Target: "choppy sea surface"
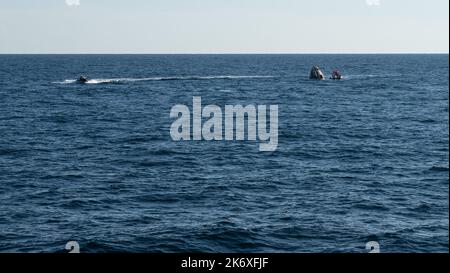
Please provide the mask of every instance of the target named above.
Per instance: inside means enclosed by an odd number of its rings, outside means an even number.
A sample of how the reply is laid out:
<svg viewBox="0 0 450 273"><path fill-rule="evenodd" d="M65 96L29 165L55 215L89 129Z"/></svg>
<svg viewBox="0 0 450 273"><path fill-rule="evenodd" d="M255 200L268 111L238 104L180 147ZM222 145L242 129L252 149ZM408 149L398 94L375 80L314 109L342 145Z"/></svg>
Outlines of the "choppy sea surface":
<svg viewBox="0 0 450 273"><path fill-rule="evenodd" d="M378 241L382 252L449 252L449 176L448 171L449 141L448 55L0 55L0 252L64 252L66 243L73 240L78 241L82 252L364 252L367 241ZM169 130L174 119L168 115L175 104L192 106L192 96L201 96L203 105L279 105L279 144L276 152L260 152L255 141L172 141ZM334 68L340 69L345 78L341 81L309 81L308 76L311 65L320 65L329 77ZM81 73L91 78L86 85L74 81Z"/></svg>

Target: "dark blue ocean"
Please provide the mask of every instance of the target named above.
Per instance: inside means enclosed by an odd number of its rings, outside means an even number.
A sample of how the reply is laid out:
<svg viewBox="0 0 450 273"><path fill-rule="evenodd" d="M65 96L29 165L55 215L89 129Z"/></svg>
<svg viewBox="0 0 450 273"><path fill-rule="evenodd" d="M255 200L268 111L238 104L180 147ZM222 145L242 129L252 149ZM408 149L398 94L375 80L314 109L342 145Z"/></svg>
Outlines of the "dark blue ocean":
<svg viewBox="0 0 450 273"><path fill-rule="evenodd" d="M66 242L78 241L82 252L366 252L366 242L378 241L382 252L448 252L449 248L449 96L449 55L0 55L0 252L65 252ZM260 152L256 141L172 141L169 130L174 119L169 116L171 108L178 103L192 107L193 96L201 96L203 105L279 105L279 145L275 152ZM341 81L309 81L309 68L319 64L329 77L334 68L340 69L345 78ZM82 74L92 78L87 84L78 84L73 81Z"/></svg>

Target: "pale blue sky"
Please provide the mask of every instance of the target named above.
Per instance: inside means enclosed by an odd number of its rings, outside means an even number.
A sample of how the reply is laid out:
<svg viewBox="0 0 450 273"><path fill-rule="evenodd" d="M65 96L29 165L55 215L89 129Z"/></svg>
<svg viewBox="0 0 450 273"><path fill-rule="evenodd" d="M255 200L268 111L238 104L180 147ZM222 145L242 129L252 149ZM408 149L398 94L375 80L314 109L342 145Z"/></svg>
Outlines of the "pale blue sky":
<svg viewBox="0 0 450 273"><path fill-rule="evenodd" d="M80 0L80 6L68 6L65 0L0 0L0 53L448 53L449 43L449 0L444 0L239 0ZM66 0L74 2L79 0Z"/></svg>

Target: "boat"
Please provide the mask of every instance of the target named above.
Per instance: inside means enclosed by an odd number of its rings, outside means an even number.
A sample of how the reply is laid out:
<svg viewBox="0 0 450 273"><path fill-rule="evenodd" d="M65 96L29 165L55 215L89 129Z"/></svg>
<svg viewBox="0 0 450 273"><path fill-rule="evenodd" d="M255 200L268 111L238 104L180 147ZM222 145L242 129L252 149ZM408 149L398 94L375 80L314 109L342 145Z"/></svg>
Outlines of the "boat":
<svg viewBox="0 0 450 273"><path fill-rule="evenodd" d="M87 83L88 82L88 78L84 76L80 76L77 80L77 83Z"/></svg>
<svg viewBox="0 0 450 273"><path fill-rule="evenodd" d="M342 79L342 75L339 70L333 70L332 75L330 79L335 80L340 80Z"/></svg>

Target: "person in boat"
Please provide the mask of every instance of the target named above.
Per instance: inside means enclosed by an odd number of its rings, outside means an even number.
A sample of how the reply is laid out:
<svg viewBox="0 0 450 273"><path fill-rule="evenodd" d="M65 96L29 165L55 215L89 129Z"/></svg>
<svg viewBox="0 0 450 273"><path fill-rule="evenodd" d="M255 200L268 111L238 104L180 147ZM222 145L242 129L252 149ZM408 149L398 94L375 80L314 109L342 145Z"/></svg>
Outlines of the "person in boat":
<svg viewBox="0 0 450 273"><path fill-rule="evenodd" d="M88 81L87 77L84 76L80 76L77 80L78 83L86 83Z"/></svg>
<svg viewBox="0 0 450 273"><path fill-rule="evenodd" d="M342 75L339 70L333 70L331 79L336 80L340 80L342 79Z"/></svg>
<svg viewBox="0 0 450 273"><path fill-rule="evenodd" d="M310 79L320 80L324 80L325 78L324 74L318 66L313 66L310 72Z"/></svg>

